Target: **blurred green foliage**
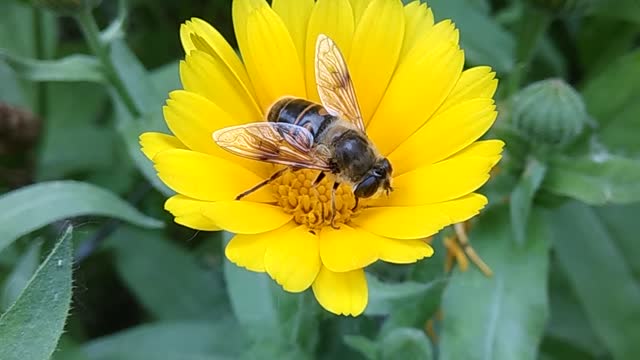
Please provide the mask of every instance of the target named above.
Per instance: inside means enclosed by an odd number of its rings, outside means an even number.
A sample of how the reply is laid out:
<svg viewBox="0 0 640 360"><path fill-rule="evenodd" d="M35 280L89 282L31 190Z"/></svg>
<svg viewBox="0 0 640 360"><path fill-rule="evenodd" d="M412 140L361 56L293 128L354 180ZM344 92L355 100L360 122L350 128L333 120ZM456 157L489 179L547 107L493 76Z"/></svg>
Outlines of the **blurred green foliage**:
<svg viewBox="0 0 640 360"><path fill-rule="evenodd" d="M468 66L491 65L502 79L497 98L500 116L490 137L505 139L508 145L498 171L483 190L492 201L470 230L470 242L495 273L487 278L476 268L446 272L442 235L434 238L435 257L409 266L374 264L368 272L370 299L365 314L357 318L335 317L321 309L310 293L286 294L265 275L248 272L229 263L222 254L229 234L198 232L175 225L161 207L169 191L140 152L137 137L142 131L166 130L160 109L169 91L180 88L177 61L183 56L179 41L178 24L195 15L210 21L234 45L229 0L153 0L105 1L76 19L18 0L0 1L0 309L0 359L55 360L326 359L356 358L371 359L636 359L640 353L640 204L640 4L635 0L430 0L437 19L452 18L459 28ZM575 88L588 110L587 128L568 144L541 144L515 124L512 108L526 86L553 77ZM557 109L559 101L539 101L540 122ZM102 40L91 43L92 13Z"/></svg>

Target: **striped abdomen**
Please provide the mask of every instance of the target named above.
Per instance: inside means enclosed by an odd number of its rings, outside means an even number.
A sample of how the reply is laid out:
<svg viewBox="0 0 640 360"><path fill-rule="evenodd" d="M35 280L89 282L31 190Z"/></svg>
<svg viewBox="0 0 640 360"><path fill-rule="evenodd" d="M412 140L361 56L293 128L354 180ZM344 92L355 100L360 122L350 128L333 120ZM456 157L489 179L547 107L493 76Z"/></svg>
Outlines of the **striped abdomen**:
<svg viewBox="0 0 640 360"><path fill-rule="evenodd" d="M335 121L337 118L331 115L320 105L301 98L283 98L275 103L270 109L267 115L267 121L272 122L282 122L297 125L306 128L315 138L319 135L326 129L328 125Z"/></svg>

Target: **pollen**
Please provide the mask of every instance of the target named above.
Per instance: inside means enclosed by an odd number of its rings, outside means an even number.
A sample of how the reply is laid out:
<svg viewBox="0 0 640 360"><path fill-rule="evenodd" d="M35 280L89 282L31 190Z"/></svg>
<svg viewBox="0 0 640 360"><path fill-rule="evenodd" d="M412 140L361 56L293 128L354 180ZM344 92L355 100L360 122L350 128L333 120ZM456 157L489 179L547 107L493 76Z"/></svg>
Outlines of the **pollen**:
<svg viewBox="0 0 640 360"><path fill-rule="evenodd" d="M354 208L356 204L356 200L351 188L348 184L342 184L335 190L335 219L332 208L332 191L334 180L331 176L327 176L314 186L314 182L319 175L319 171L309 170L287 171L271 183L279 205L288 213L293 215L296 222L302 225L307 225L310 229L317 230L325 226L335 226L346 223L353 217L357 215L361 207Z"/></svg>

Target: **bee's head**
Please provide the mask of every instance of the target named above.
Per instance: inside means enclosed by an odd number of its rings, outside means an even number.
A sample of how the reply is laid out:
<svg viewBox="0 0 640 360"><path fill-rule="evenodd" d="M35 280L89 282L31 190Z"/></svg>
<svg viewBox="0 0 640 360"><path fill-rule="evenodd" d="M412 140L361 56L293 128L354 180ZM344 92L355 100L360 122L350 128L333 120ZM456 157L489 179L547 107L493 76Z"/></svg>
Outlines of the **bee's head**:
<svg viewBox="0 0 640 360"><path fill-rule="evenodd" d="M390 182L392 171L392 167L387 158L381 158L374 165L362 178L355 186L354 195L359 198L368 198L376 194L379 189L383 189L387 194L393 190Z"/></svg>

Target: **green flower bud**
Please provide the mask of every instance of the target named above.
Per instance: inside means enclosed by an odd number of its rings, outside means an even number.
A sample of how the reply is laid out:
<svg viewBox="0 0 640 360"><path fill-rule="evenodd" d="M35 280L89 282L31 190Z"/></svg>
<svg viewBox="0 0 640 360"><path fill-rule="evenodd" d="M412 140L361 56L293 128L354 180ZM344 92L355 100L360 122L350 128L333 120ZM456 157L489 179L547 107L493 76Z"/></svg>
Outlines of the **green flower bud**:
<svg viewBox="0 0 640 360"><path fill-rule="evenodd" d="M531 4L554 15L566 13L576 13L578 14L583 13L591 7L595 0L529 0Z"/></svg>
<svg viewBox="0 0 640 360"><path fill-rule="evenodd" d="M534 146L543 145L543 147L560 148L571 143L580 135L589 120L585 105L580 95L572 87L562 80L558 79L551 79L534 83L521 90L513 99L511 120L515 129Z"/></svg>
<svg viewBox="0 0 640 360"><path fill-rule="evenodd" d="M60 13L65 14L72 14L80 11L86 8L91 9L97 6L102 0L27 0L34 6L44 8Z"/></svg>

